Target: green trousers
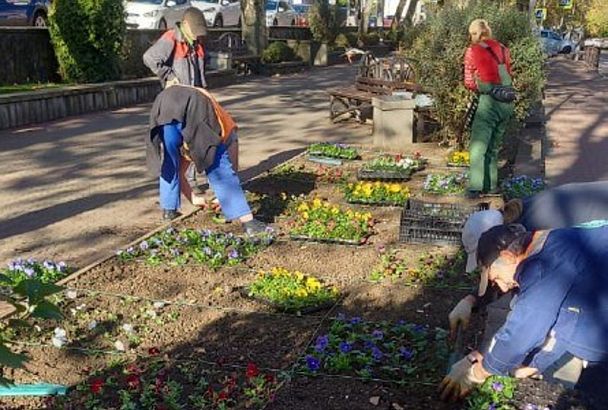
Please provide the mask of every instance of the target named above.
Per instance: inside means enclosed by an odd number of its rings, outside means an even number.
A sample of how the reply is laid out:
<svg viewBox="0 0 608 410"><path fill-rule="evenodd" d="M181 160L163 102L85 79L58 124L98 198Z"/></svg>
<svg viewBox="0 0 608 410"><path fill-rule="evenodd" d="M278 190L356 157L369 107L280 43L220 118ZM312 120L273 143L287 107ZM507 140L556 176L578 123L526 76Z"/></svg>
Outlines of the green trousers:
<svg viewBox="0 0 608 410"><path fill-rule="evenodd" d="M497 166L499 149L513 112L513 104L497 102L490 95L482 94L479 98L479 104L472 123L470 149L469 190L484 192L495 191L498 186L498 175Z"/></svg>

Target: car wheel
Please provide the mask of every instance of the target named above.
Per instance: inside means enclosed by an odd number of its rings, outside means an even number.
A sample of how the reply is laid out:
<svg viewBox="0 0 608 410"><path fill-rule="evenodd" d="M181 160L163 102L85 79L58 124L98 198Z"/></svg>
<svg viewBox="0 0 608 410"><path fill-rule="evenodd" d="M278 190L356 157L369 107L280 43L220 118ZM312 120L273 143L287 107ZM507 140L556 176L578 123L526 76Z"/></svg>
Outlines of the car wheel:
<svg viewBox="0 0 608 410"><path fill-rule="evenodd" d="M291 22L291 26L295 26L295 20L292 20Z"/></svg>
<svg viewBox="0 0 608 410"><path fill-rule="evenodd" d="M45 13L40 11L35 14L32 24L35 27L46 27L47 25L47 21Z"/></svg>
<svg viewBox="0 0 608 410"><path fill-rule="evenodd" d="M237 27L240 28L242 27L242 23L241 18L240 16L237 23Z"/></svg>
<svg viewBox="0 0 608 410"><path fill-rule="evenodd" d="M223 19L221 15L217 15L215 19L213 25L213 27L222 28L223 26Z"/></svg>
<svg viewBox="0 0 608 410"><path fill-rule="evenodd" d="M570 54L572 50L571 46L567 46L562 49L561 53L566 54Z"/></svg>
<svg viewBox="0 0 608 410"><path fill-rule="evenodd" d="M159 23L159 29L163 31L167 30L167 24L165 20L163 19L161 19Z"/></svg>
<svg viewBox="0 0 608 410"><path fill-rule="evenodd" d="M272 25L274 26L278 26L278 20L275 18Z"/></svg>

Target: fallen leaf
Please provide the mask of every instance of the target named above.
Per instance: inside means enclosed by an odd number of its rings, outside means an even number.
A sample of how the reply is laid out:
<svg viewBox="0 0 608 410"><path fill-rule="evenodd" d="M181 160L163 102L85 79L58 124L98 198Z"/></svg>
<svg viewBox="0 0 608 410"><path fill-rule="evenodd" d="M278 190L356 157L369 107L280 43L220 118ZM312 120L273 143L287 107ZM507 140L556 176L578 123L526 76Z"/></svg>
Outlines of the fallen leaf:
<svg viewBox="0 0 608 410"><path fill-rule="evenodd" d="M378 396L374 396L369 399L369 401L370 403L375 406L379 406L378 405L380 401L380 397Z"/></svg>
<svg viewBox="0 0 608 410"><path fill-rule="evenodd" d="M393 409L396 410L404 410L404 408L398 404L397 403L393 403L392 406Z"/></svg>

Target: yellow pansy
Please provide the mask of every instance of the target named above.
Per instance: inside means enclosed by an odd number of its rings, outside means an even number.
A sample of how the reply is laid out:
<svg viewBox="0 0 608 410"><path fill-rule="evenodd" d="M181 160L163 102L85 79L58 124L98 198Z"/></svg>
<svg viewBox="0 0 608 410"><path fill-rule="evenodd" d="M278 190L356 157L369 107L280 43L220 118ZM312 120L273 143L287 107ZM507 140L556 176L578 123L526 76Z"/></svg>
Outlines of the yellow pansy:
<svg viewBox="0 0 608 410"><path fill-rule="evenodd" d="M322 201L320 199L316 198L315 198L312 203L312 208L315 209L320 208L322 205Z"/></svg>
<svg viewBox="0 0 608 410"><path fill-rule="evenodd" d="M398 184L391 184L389 187L389 191L393 193L396 193L401 191L401 186Z"/></svg>
<svg viewBox="0 0 608 410"><path fill-rule="evenodd" d="M298 212L302 212L310 210L309 209L308 204L304 202L303 202L297 207Z"/></svg>
<svg viewBox="0 0 608 410"><path fill-rule="evenodd" d="M297 297L304 298L308 296L308 292L304 289L298 289L297 291L296 289L295 296Z"/></svg>
<svg viewBox="0 0 608 410"><path fill-rule="evenodd" d="M306 220L310 217L309 216L308 212L302 212L301 215L302 219Z"/></svg>
<svg viewBox="0 0 608 410"><path fill-rule="evenodd" d="M294 275L298 281L301 281L305 278L304 277L303 273L302 273L298 271L294 272Z"/></svg>

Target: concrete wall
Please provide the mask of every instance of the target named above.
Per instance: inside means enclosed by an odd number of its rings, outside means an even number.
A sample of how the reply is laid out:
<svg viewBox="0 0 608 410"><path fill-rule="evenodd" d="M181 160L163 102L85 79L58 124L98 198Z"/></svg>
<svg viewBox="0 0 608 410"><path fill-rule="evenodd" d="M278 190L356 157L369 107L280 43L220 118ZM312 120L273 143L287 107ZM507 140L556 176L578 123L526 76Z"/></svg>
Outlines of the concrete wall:
<svg viewBox="0 0 608 410"><path fill-rule="evenodd" d="M50 37L47 29L28 28L10 28L0 27L0 55L2 59L0 66L0 84L17 84L37 82L53 82L60 81L58 73L58 64L50 41ZM122 64L123 78L128 79L147 77L151 72L143 65L142 56L146 49L158 39L162 33L160 30L128 30L125 48L125 57ZM270 27L270 37L275 38L299 40L307 40L311 38L310 29L297 27ZM240 34L240 29L209 29L209 41L215 40L224 33L229 32Z"/></svg>

